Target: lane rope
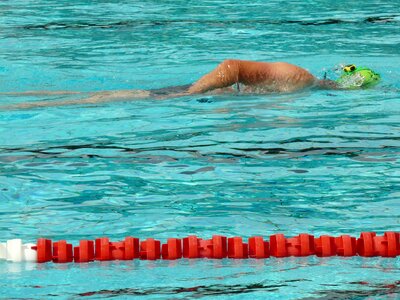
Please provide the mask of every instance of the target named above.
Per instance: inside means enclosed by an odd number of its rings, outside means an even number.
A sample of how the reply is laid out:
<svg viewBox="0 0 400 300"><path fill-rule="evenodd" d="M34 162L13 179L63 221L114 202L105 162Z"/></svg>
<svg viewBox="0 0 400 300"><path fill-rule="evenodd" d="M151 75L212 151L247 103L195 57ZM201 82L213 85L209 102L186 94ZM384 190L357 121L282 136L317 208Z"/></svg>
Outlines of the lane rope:
<svg viewBox="0 0 400 300"><path fill-rule="evenodd" d="M189 259L222 259L226 258L233 259L265 259L271 257L283 258L292 256L301 257L315 255L319 257L340 256L348 257L352 256L373 257L395 257L400 255L400 233L389 231L380 236L373 232L361 232L359 239L348 235L341 235L337 237L326 235L322 235L318 237L305 233L292 237L286 237L282 234L273 234L267 241L261 236L250 237L245 243L242 237L227 237L219 235L213 235L211 239L202 239L193 235L181 239L177 238L170 238L163 244L158 240L151 238L143 240L128 236L124 240L112 242L109 238L104 237L93 240L80 240L78 245L74 246L65 240L55 241L44 238L39 238L36 243L23 243L21 239L12 239L0 244L0 259L15 262L32 262L43 263L47 262L62 263L85 263L93 261L128 260L140 259L145 260L172 260L184 258Z"/></svg>

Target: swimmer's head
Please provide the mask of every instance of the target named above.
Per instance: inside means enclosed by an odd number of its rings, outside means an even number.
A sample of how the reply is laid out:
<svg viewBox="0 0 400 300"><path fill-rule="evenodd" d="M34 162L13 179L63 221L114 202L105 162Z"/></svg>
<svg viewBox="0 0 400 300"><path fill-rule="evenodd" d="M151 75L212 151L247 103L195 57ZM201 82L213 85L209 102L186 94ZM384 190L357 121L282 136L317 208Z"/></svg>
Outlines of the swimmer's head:
<svg viewBox="0 0 400 300"><path fill-rule="evenodd" d="M368 68L362 67L357 67L352 64L350 65L346 65L343 69L343 73L336 81L341 88L352 89L362 88L366 88L371 87L379 83L380 79L380 75L376 73L372 70Z"/></svg>

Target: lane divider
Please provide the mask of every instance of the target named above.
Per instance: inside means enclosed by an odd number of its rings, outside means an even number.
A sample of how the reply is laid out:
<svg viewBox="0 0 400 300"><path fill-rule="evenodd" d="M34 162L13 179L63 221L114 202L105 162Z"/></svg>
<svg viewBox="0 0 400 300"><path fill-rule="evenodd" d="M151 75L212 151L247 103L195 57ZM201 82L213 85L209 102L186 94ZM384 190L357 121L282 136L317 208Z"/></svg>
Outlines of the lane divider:
<svg viewBox="0 0 400 300"><path fill-rule="evenodd" d="M150 238L141 241L137 238L127 237L121 241L111 242L108 237L99 238L94 241L81 239L76 247L64 240L54 242L49 239L39 238L36 244L23 244L21 239L13 239L0 244L0 259L16 262L25 261L43 263L51 261L55 263L85 263L93 261L128 260L138 259L147 260L172 260L184 258L189 259L207 258L212 259L245 259L249 258L262 259L273 257L282 258L292 256L297 257L315 255L319 257L339 256L386 257L395 257L400 255L400 232L385 232L382 236L378 236L373 232L361 232L359 239L348 235L343 235L336 237L325 235L318 237L304 233L297 236L288 238L281 234L271 235L269 241L260 236L250 237L246 243L241 237L229 237L215 235L210 239L202 239L192 235L182 239L170 238L163 244L158 240Z"/></svg>

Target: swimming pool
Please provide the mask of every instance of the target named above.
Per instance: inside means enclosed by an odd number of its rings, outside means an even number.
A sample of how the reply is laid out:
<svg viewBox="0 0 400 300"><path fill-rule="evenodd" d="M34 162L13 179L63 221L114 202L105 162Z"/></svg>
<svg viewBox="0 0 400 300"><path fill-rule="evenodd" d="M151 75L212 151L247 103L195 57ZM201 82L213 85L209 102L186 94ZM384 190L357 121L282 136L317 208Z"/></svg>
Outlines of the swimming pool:
<svg viewBox="0 0 400 300"><path fill-rule="evenodd" d="M216 233L231 236L270 235L279 232L292 236L302 232L337 235L345 233L357 236L362 231L399 230L399 131L400 17L396 2L365 0L361 8L358 1L286 1L240 1L143 1L133 4L129 1L106 1L95 4L80 0L50 3L42 1L2 1L0 7L0 91L55 90L92 91L122 89L150 89L193 82L225 58L284 61L301 65L320 77L327 71L329 77L335 76L333 68L342 62L369 66L381 74L384 82L375 89L360 91L309 91L287 95L221 96L188 97L179 99L122 102L94 105L0 111L0 203L2 240L19 237L30 242L41 236L73 242L105 235L117 240L129 235L162 239L193 234L206 238ZM81 297L141 296L150 298L283 298L389 297L398 295L398 259L368 258L299 258L234 261L143 261L96 263L77 265L35 265L0 262L1 290L7 298ZM1 105L32 101L65 99L60 97L17 97L1 95Z"/></svg>

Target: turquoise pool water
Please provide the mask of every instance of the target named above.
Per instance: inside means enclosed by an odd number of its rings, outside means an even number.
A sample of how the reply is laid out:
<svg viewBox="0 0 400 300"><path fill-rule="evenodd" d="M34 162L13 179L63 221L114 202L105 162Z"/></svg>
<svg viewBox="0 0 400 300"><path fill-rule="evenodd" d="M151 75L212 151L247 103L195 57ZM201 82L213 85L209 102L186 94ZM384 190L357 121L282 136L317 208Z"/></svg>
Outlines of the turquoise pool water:
<svg viewBox="0 0 400 300"><path fill-rule="evenodd" d="M3 109L7 105L41 100L56 101L74 96L20 97L0 94L0 223L1 241L16 237L32 242L38 237L65 239L76 244L79 239L91 239L105 235L116 241L130 234L139 238L154 237L162 240L194 234L206 238L214 234L249 236L282 233L292 236L302 232L337 235L345 233L358 236L361 231L399 230L400 173L399 169L400 55L400 17L398 1L302 1L139 1L33 1L0 2L0 93L34 90L63 90L92 91L126 89L149 89L191 83L226 58L292 62L303 66L319 77L326 71L329 77L335 77L334 67L344 62L368 66L382 74L382 84L369 91L309 91L287 95L237 95L190 97L177 99L115 102L107 104L13 110ZM289 259L155 262L138 261L65 265L35 265L0 262L2 298L42 298L57 296L65 298L92 297L202 298L274 299L398 298L399 263L397 259L369 258L310 258Z"/></svg>

